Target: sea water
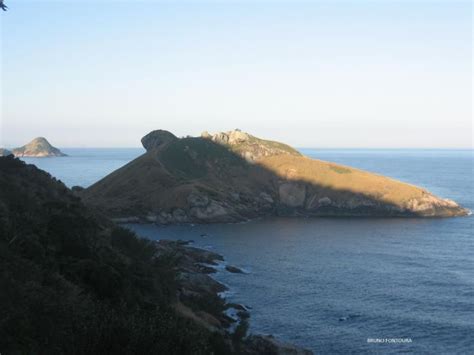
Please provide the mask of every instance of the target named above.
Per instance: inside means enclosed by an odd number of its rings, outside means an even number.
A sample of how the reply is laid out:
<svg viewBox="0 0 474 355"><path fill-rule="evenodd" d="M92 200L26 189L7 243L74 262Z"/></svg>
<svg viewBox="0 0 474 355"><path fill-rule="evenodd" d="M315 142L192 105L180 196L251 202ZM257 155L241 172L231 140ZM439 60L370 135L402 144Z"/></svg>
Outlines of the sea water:
<svg viewBox="0 0 474 355"><path fill-rule="evenodd" d="M144 148L61 148L61 151L68 155L64 157L30 158L26 157L21 159L28 163L36 165L39 168L46 171L63 182L69 187L78 186L86 188L145 152Z"/></svg>

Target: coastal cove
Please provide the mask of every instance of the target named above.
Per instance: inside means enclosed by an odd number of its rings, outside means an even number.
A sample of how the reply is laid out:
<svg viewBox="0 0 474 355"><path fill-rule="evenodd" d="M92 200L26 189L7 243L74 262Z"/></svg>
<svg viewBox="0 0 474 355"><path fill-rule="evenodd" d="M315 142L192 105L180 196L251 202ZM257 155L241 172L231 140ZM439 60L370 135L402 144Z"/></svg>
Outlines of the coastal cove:
<svg viewBox="0 0 474 355"><path fill-rule="evenodd" d="M231 289L227 294L229 301L251 306L250 332L272 334L281 339L318 352L327 353L373 352L398 353L405 351L416 353L468 353L474 351L473 331L474 262L472 255L474 244L472 237L473 215L465 217L448 219L296 218L274 218L235 224L181 226L129 225L139 235L153 239L193 240L194 246L218 252L225 256L226 263L240 267L245 274L231 274L222 269L215 277ZM308 149L301 152L309 156L361 168L422 186L441 196L452 198L471 210L474 210L472 174L473 151L425 150L327 150ZM367 338L411 338L411 343L387 344L367 344Z"/></svg>
<svg viewBox="0 0 474 355"><path fill-rule="evenodd" d="M320 352L383 351L387 353L402 351L425 352L473 352L474 345L469 335L473 332L473 310L474 278L472 227L473 220L471 216L447 219L390 219L312 218L306 219L286 218L268 219L239 224L180 226L130 225L142 237L155 239L193 240L195 246L222 254L228 264L241 268L247 273L239 274L220 271L214 276L229 287L228 300L251 306L250 331L257 333L270 333L281 339ZM472 177L473 155L472 150L330 150L308 149L301 152L311 157L348 165L388 176L421 186L440 196L453 199L470 210L474 210ZM61 149L70 157L46 159L23 159L51 173L69 186L80 185L86 187L142 153L142 149L117 150ZM410 344L366 344L368 338L412 338Z"/></svg>
<svg viewBox="0 0 474 355"><path fill-rule="evenodd" d="M474 343L469 335L474 331L472 310L473 284L472 240L470 234L472 220L465 219L460 226L455 219L379 219L321 218L311 219L278 218L237 224L181 226L127 225L139 235L151 239L192 240L192 245L224 255L226 264L235 266L243 270L244 274L231 274L221 267L214 277L229 287L228 301L250 306L250 329L252 333L272 334L282 340L322 353L340 353L382 351L386 353L406 351L417 353L467 353L474 349ZM412 338L412 344L367 344L367 338ZM436 342L430 337L437 333Z"/></svg>

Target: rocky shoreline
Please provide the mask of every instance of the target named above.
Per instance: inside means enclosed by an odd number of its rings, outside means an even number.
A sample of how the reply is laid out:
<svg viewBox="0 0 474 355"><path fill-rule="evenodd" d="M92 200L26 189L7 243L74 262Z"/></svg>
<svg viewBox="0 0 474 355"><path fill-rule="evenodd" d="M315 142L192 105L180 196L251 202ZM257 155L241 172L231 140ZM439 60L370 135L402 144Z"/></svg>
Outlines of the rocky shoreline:
<svg viewBox="0 0 474 355"><path fill-rule="evenodd" d="M383 214L370 214L363 211L356 213L355 211L347 212L336 210L332 211L328 209L323 213L299 213L296 211L291 214L275 214L269 213L258 215L251 217L239 218L226 220L216 219L217 220L209 219L201 220L197 219L175 218L172 213L163 212L157 215L140 215L117 217L109 217L109 219L118 224L154 224L160 226L185 225L206 224L217 224L221 223L225 224L244 223L250 222L267 218L275 218L279 217L290 218L316 218L320 217L337 218L409 218L439 218L462 217L471 215L472 211L468 209L463 209L461 213L450 215L429 215L421 216L409 212L405 213ZM448 205L451 202L447 200Z"/></svg>
<svg viewBox="0 0 474 355"><path fill-rule="evenodd" d="M159 240L156 244L159 256L173 255L178 261L177 265L178 279L178 299L174 307L179 314L196 322L210 331L224 334L228 334L232 337L241 337L239 353L246 354L283 354L308 355L313 353L309 350L304 349L292 344L285 343L269 335L246 335L250 314L247 306L235 303L227 302L221 294L228 290L227 286L215 280L211 275L216 272L216 267L225 260L223 256L213 252L191 246L189 241L181 241ZM239 273L243 271L233 265L225 265L224 270L233 273ZM204 299L209 304L205 307L192 307Z"/></svg>

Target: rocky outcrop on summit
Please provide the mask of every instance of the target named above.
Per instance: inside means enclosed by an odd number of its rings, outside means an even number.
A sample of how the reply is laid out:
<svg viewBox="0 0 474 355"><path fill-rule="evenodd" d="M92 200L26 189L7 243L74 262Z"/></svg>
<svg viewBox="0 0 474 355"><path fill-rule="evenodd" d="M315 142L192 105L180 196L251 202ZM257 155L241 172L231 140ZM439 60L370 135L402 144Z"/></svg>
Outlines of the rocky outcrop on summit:
<svg viewBox="0 0 474 355"><path fill-rule="evenodd" d="M12 149L12 153L17 157L59 157L66 156L66 154L62 153L59 149L54 147L48 142L46 138L42 137L39 137L34 139L29 143L19 148Z"/></svg>
<svg viewBox="0 0 474 355"><path fill-rule="evenodd" d="M452 201L436 197L424 189L376 174L345 166L306 157L287 145L254 137L249 134L237 130L213 135L204 132L201 137L178 138L166 131L155 131L144 137L143 144L147 152L80 193L85 202L122 221L143 221L163 224L235 222L265 216L378 216L403 217L446 217L466 215L468 211Z"/></svg>
<svg viewBox="0 0 474 355"><path fill-rule="evenodd" d="M0 157L12 155L12 152L10 150L2 148L0 148Z"/></svg>
<svg viewBox="0 0 474 355"><path fill-rule="evenodd" d="M263 157L279 155L285 155L302 156L299 152L293 148L283 143L261 139L236 129L236 130L225 132L221 132L211 135L206 131L201 134L201 137L205 139L209 139L214 142L226 146L233 151L241 156L246 160L250 162L254 162Z"/></svg>

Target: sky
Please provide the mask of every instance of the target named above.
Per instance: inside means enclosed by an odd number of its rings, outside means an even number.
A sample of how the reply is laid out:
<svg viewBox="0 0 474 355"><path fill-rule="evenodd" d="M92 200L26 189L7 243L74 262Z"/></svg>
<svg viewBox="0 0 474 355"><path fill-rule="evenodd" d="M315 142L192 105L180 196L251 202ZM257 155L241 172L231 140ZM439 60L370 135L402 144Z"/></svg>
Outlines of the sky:
<svg viewBox="0 0 474 355"><path fill-rule="evenodd" d="M5 0L10 10L1 14L1 92L0 147L21 146L37 136L44 136L57 147L140 147L140 138L153 129L167 129L178 136L199 135L202 131L217 132L238 128L264 138L282 141L297 147L334 148L471 148L473 135L472 114L472 6L470 1L363 1L258 1L157 1L67 0L59 1Z"/></svg>

